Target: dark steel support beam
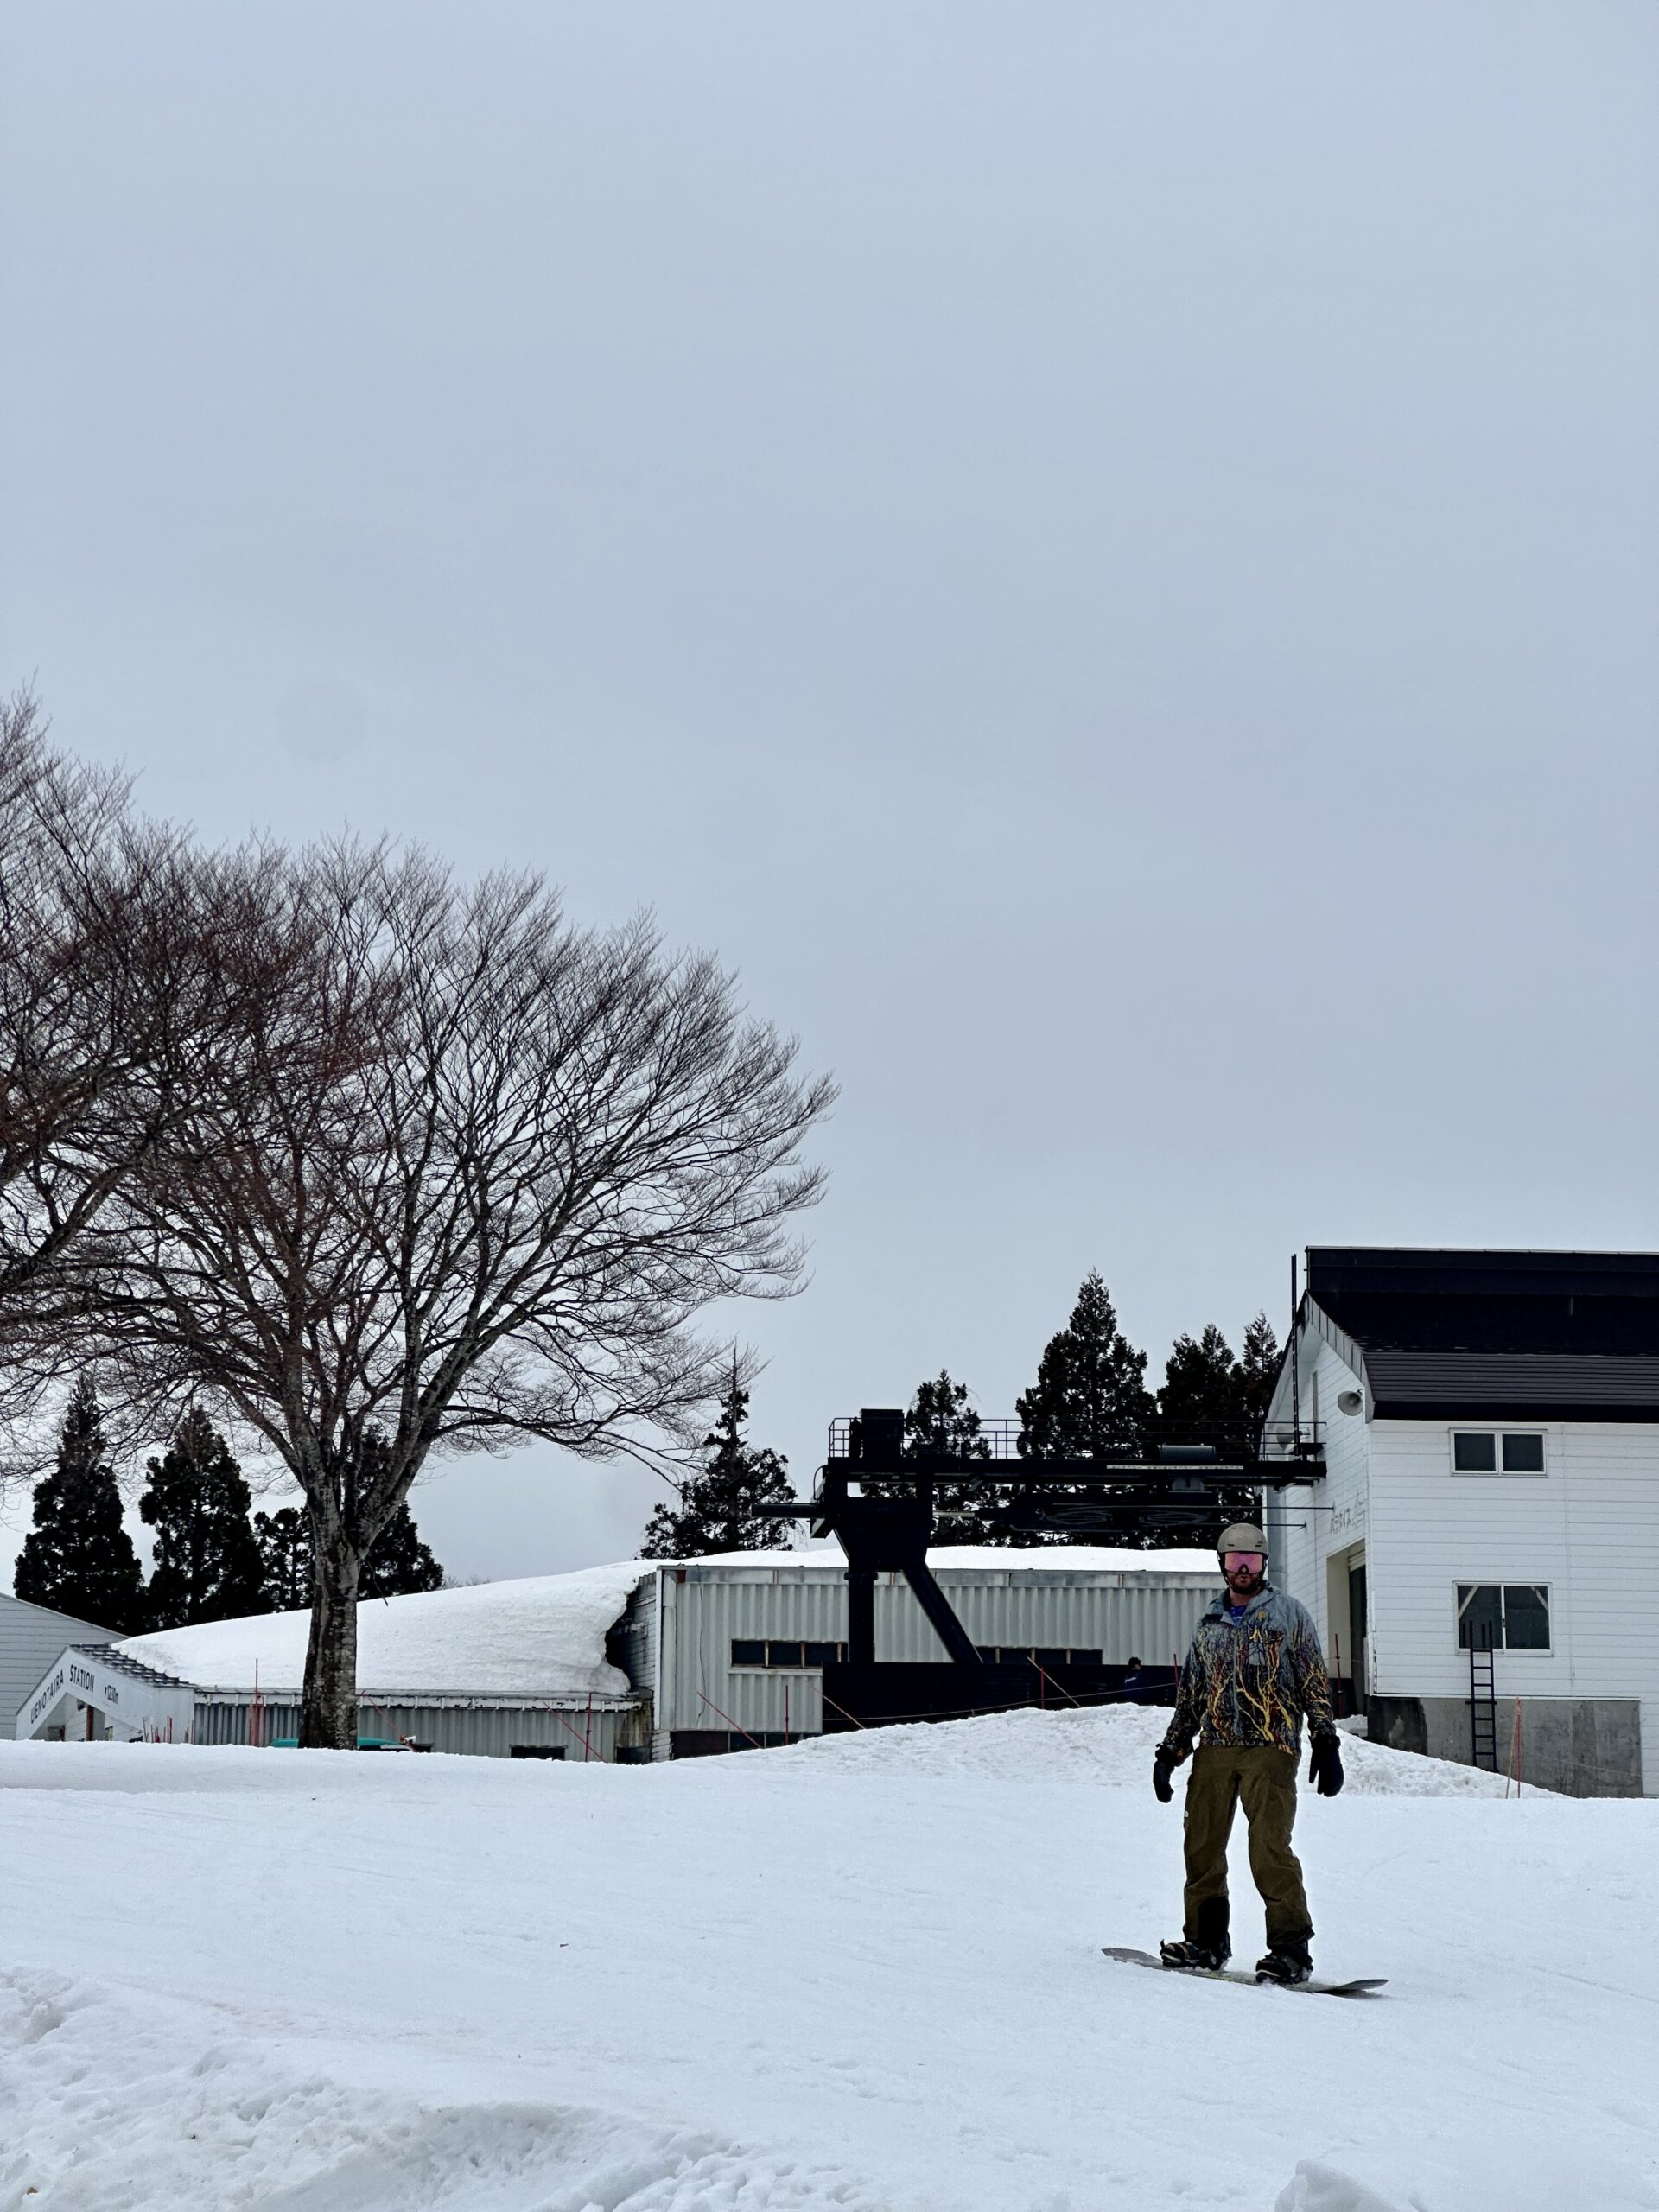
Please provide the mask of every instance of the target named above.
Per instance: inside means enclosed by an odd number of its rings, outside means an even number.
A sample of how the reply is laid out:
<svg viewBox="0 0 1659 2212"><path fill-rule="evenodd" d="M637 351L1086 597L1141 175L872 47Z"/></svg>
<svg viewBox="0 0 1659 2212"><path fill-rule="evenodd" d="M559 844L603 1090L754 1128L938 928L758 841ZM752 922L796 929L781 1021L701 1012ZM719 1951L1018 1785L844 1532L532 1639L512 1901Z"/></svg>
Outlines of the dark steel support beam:
<svg viewBox="0 0 1659 2212"><path fill-rule="evenodd" d="M925 1563L906 1562L902 1571L928 1618L954 1662L962 1666L982 1667L982 1663L978 1648L974 1644Z"/></svg>
<svg viewBox="0 0 1659 2212"><path fill-rule="evenodd" d="M854 1567L849 1563L846 1571L848 1594L848 1652L850 1663L872 1665L875 1663L874 1643L874 1594L876 1578L875 1570Z"/></svg>

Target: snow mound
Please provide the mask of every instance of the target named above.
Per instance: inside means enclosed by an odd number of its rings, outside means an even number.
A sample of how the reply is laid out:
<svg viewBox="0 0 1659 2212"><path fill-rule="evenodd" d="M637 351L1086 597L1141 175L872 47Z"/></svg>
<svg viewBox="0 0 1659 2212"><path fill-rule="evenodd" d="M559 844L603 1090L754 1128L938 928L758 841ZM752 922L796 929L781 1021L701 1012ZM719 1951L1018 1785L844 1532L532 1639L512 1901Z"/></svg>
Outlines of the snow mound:
<svg viewBox="0 0 1659 2212"><path fill-rule="evenodd" d="M950 1722L920 1723L861 1730L808 1739L771 1758L810 1765L813 1772L896 1773L1001 1782L1073 1781L1148 1789L1153 1753L1168 1723L1166 1709L1123 1705L1084 1711L1023 1710ZM1363 1796L1503 1797L1504 1777L1401 1751L1344 1734L1344 1790ZM1527 1788L1529 1796L1551 1794Z"/></svg>
<svg viewBox="0 0 1659 2212"><path fill-rule="evenodd" d="M263 2205L318 2212L737 2212L764 2205L777 2212L880 2212L876 2200L831 2164L748 2149L706 2127L593 2107L490 2095L486 2087L416 2066L384 2081L352 2066L343 2050L243 2028L227 2034L183 2006L86 1979L0 1969L0 2051L6 2055L18 2111L37 2118L19 2152L0 2152L0 2203L71 2202L83 2212ZM73 2127L42 2127L38 2117L70 2106Z"/></svg>
<svg viewBox="0 0 1659 2212"><path fill-rule="evenodd" d="M633 1560L566 1573L365 1601L358 1607L359 1688L375 1695L416 1693L579 1699L631 1695L627 1678L605 1659L605 1639L639 1582L653 1571L650 1562ZM202 1624L127 1639L118 1648L200 1688L251 1689L257 1674L262 1692L298 1690L302 1684L309 1614L297 1611Z"/></svg>

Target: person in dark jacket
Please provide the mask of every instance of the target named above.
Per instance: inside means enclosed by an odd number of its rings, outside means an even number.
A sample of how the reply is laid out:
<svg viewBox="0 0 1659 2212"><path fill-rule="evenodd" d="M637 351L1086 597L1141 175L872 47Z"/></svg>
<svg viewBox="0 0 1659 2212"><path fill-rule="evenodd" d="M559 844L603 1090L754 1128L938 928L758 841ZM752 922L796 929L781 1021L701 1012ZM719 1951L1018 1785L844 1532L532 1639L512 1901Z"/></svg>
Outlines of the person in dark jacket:
<svg viewBox="0 0 1659 2212"><path fill-rule="evenodd" d="M1160 1802L1171 1802L1173 1770L1192 1756L1185 1810L1185 1938L1160 1947L1168 1967L1215 1970L1231 1956L1226 1850L1236 1810L1242 1803L1248 1825L1251 1872L1266 1909L1268 1953L1257 1964L1257 1977L1293 1984L1310 1978L1312 1928L1300 1864L1291 1848L1302 1719L1308 1721L1312 1748L1311 1776L1321 1795L1335 1796L1344 1780L1328 1678L1314 1623L1306 1608L1268 1582L1266 1538L1254 1525L1236 1523L1223 1533L1217 1550L1226 1586L1200 1623L1181 1673L1174 1714L1154 1758L1154 1787Z"/></svg>

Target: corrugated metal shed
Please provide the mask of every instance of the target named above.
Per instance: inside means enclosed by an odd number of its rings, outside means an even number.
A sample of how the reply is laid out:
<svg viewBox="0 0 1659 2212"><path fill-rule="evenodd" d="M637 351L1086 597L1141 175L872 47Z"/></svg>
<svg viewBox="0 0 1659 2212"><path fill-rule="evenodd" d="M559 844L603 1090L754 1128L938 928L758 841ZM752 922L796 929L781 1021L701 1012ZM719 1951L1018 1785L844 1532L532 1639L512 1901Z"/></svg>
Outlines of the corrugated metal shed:
<svg viewBox="0 0 1659 2212"><path fill-rule="evenodd" d="M648 1590L638 1593L633 1611L641 1622L660 1611L661 1649L656 1662L654 1726L658 1732L742 1732L760 1737L820 1732L822 1669L808 1663L810 1645L840 1646L847 1636L846 1584L837 1560L779 1554L775 1564L710 1560L658 1569L655 1605ZM1218 1586L1215 1571L1186 1563L1169 1569L1080 1566L1074 1550L1065 1566L1043 1563L1040 1554L1009 1554L1007 1566L958 1567L935 1560L936 1578L974 1641L982 1647L1093 1653L1109 1666L1137 1656L1149 1664L1164 1664L1186 1650L1196 1622ZM936 1663L948 1657L901 1576L880 1576L875 1595L877 1661ZM799 1643L803 1664L776 1664L775 1647ZM745 1647L766 1647L760 1660L741 1656Z"/></svg>

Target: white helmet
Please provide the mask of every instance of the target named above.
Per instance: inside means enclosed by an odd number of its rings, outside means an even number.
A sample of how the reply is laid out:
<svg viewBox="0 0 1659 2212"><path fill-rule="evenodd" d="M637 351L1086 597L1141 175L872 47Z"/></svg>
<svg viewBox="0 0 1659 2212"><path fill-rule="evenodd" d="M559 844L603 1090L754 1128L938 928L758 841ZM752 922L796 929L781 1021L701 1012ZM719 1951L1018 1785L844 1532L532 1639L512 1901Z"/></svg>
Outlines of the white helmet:
<svg viewBox="0 0 1659 2212"><path fill-rule="evenodd" d="M1265 1536L1261 1529L1250 1524L1235 1523L1225 1529L1217 1541L1217 1555L1222 1558L1229 1552L1252 1552L1261 1554L1265 1560L1268 1549Z"/></svg>

